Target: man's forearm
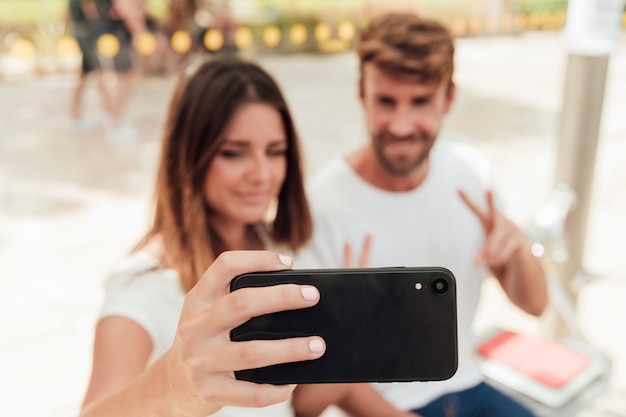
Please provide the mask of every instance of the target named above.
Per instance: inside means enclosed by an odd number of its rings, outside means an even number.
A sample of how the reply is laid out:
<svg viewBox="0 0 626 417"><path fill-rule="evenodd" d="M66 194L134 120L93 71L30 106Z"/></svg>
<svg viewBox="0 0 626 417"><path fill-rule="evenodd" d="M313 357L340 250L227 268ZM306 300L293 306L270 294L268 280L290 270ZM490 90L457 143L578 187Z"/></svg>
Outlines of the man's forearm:
<svg viewBox="0 0 626 417"><path fill-rule="evenodd" d="M354 384L343 399L338 405L345 412L354 417L375 417L379 416L394 417L416 417L417 415L413 413L399 410L391 404L377 391L369 384Z"/></svg>
<svg viewBox="0 0 626 417"><path fill-rule="evenodd" d="M544 311L548 303L548 293L546 276L540 261L533 255L528 244L519 249L517 253L509 260L502 272L502 276L499 278L505 291L511 300L515 304L524 311L535 316L540 316Z"/></svg>

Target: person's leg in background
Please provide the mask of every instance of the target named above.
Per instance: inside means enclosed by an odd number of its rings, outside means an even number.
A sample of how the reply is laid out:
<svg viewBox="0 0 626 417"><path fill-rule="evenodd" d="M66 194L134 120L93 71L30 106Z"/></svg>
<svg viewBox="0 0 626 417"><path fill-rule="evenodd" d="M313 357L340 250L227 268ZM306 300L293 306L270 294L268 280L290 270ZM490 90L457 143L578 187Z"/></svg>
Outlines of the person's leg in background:
<svg viewBox="0 0 626 417"><path fill-rule="evenodd" d="M115 34L120 42L120 48L119 52L113 59L113 63L116 76L116 81L111 96L111 117L109 130L106 135L107 140L114 142L133 141L138 138L138 133L127 114L127 105L130 98L133 87L139 75L139 71L136 64L136 60L134 48L130 34L126 31L119 31Z"/></svg>
<svg viewBox="0 0 626 417"><path fill-rule="evenodd" d="M445 395L435 400L422 408L412 411L424 417L498 417L502 416L511 417L535 417L533 413L513 399L507 396L484 382L478 385L465 391Z"/></svg>
<svg viewBox="0 0 626 417"><path fill-rule="evenodd" d="M93 40L88 37L79 37L77 40L82 56L80 72L79 76L72 93L70 108L71 130L76 133L87 133L93 131L95 127L94 123L89 121L84 114L84 105L87 82L92 76L96 77L100 97L105 114L110 117L112 110L112 104L110 95L105 84L104 75L95 48Z"/></svg>
<svg viewBox="0 0 626 417"><path fill-rule="evenodd" d="M70 110L71 128L72 132L76 133L80 133L89 131L91 126L86 121L83 117L83 99L88 73L86 73L81 70L81 71L74 87L72 94Z"/></svg>
<svg viewBox="0 0 626 417"><path fill-rule="evenodd" d="M97 70L97 62L93 61L92 55L89 51L90 47L88 38L77 38L77 42L79 46L82 56L81 66L79 76L74 87L71 98L70 110L71 130L76 133L86 133L94 128L84 117L84 98L87 81L91 73Z"/></svg>

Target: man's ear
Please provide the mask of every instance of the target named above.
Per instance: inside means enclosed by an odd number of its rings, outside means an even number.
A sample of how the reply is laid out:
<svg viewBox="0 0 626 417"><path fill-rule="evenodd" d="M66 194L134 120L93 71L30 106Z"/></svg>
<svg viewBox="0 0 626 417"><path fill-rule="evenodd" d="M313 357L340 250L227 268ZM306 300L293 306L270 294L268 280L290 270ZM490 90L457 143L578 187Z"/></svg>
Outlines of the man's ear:
<svg viewBox="0 0 626 417"><path fill-rule="evenodd" d="M358 81L357 88L359 101L363 104L364 98L364 82L362 77L360 77Z"/></svg>
<svg viewBox="0 0 626 417"><path fill-rule="evenodd" d="M446 107L445 112L449 112L456 98L456 84L452 81L450 81L450 82L447 89L446 100Z"/></svg>

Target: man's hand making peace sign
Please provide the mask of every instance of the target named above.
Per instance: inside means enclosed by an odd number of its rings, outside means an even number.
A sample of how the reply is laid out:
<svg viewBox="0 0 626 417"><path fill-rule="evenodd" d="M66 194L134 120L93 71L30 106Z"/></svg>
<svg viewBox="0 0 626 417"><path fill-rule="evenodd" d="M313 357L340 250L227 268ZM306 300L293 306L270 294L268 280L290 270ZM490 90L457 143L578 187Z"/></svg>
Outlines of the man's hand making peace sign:
<svg viewBox="0 0 626 417"><path fill-rule="evenodd" d="M526 235L511 221L505 217L496 207L492 191L486 191L487 206L486 210L481 209L475 202L470 199L464 191L459 190L460 197L481 223L485 236L485 244L474 260L479 264L487 265L498 280L509 298L520 308L531 315L540 316L545 309L548 301L547 286L545 273L538 259L532 255L530 242Z"/></svg>

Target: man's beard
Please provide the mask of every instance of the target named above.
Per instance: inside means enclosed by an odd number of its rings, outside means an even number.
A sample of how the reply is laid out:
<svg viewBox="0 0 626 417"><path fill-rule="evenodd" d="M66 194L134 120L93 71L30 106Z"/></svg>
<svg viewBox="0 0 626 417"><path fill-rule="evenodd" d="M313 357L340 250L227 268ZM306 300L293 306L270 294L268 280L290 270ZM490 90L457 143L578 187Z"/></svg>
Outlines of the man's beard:
<svg viewBox="0 0 626 417"><path fill-rule="evenodd" d="M389 174L400 177L409 175L422 165L428 157L430 146L424 148L424 151L413 160L407 158L400 158L392 159L387 157L384 152L384 146L389 143L415 142L420 141L428 141L428 138L423 138L416 134L404 137L397 137L385 131L375 136L373 140L375 152L382 166Z"/></svg>

